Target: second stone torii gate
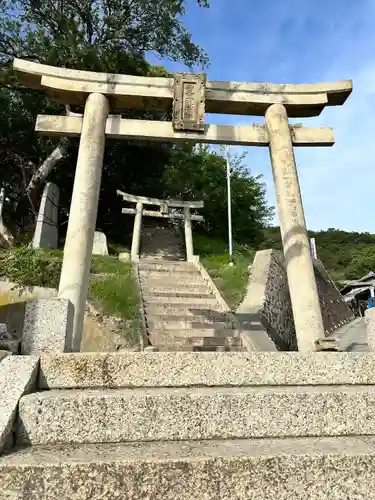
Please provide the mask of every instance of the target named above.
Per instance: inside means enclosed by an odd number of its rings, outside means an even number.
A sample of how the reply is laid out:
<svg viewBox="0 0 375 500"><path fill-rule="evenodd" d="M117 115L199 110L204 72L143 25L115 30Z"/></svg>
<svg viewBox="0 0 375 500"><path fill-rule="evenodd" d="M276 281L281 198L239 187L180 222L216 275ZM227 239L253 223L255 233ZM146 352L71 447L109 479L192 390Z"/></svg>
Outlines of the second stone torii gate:
<svg viewBox="0 0 375 500"><path fill-rule="evenodd" d="M203 216L191 214L191 209L196 209L203 208L205 202L201 201L193 201L187 202L176 200L164 200L133 195L117 190L117 194L121 196L125 202L136 203L136 208L123 208L121 213L135 215L131 251L131 260L136 262L139 258L142 221L142 216L147 216L168 219L177 219L184 220L184 225L186 252L186 260L191 263L194 259L192 228L191 221L203 221ZM150 210L144 210L144 205L155 205L160 207L160 211ZM169 212L169 208L183 208L184 214Z"/></svg>
<svg viewBox="0 0 375 500"><path fill-rule="evenodd" d="M299 351L306 352L316 350L317 341L324 338L324 330L314 273L293 148L295 146L332 146L334 142L333 131L327 128L307 128L288 125L288 117L306 117L319 115L326 106L343 105L353 89L351 80L330 83L308 84L277 84L242 82L206 81L205 75L190 73L177 74L172 78L142 77L81 71L52 67L15 58L14 68L22 83L30 87L43 90L50 98L60 103L85 105L84 116L37 116L36 131L43 135L81 136L58 296L69 299L73 303L75 311L73 332L75 348L79 347L82 331L101 178L105 138L110 137L127 139L240 145L269 147L274 180L287 275ZM204 123L205 111L212 113L265 116L265 125L244 126L210 125ZM109 115L110 109L114 114L123 108L134 109L172 111L174 121L168 122L124 119L119 115Z"/></svg>

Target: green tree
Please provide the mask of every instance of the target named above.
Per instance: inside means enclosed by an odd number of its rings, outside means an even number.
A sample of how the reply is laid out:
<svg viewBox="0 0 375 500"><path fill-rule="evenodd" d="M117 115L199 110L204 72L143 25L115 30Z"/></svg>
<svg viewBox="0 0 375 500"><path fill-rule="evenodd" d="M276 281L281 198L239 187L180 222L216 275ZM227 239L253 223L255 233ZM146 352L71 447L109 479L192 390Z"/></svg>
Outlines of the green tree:
<svg viewBox="0 0 375 500"><path fill-rule="evenodd" d="M15 212L14 218L23 228L28 221L32 227L34 219L29 209L29 203L23 195L26 191L35 213L39 190L47 178L58 181L61 191L62 214L66 214L69 206L78 141L72 140L36 137L34 133L35 118L38 113L63 114L71 112L69 107L52 103L40 93L20 86L12 72L11 63L14 57L19 57L61 67L139 75L166 76L164 68L150 66L144 57L149 53L181 61L188 65L207 66L208 58L204 51L194 43L182 24L187 2L180 0L0 0L0 183L6 187L11 203L6 206L6 210ZM120 187L147 191L148 186L155 185L162 174L164 165L168 160L169 146L121 141L108 141L106 151L101 195L99 225L108 223L109 214L120 208L114 202L114 190ZM128 110L122 110L128 116L164 119L164 115L133 113ZM203 7L208 7L208 0L196 0ZM82 112L80 107L71 111ZM119 226L119 221L114 220L113 224ZM53 171L58 163L60 168Z"/></svg>
<svg viewBox="0 0 375 500"><path fill-rule="evenodd" d="M151 51L161 57L182 61L188 65L197 64L204 67L208 62L207 56L201 48L192 42L191 37L182 24L182 19L185 13L187 0L1 0L0 5L0 19L2 28L0 34L0 62L6 62L16 57L35 59L46 64L102 71L117 71L125 56L128 65L135 64L135 69L144 63L144 56ZM201 7L209 7L209 0L196 0Z"/></svg>
<svg viewBox="0 0 375 500"><path fill-rule="evenodd" d="M353 250L351 253L351 260L346 272L346 277L349 279L359 279L370 271L375 272L375 243L361 248Z"/></svg>
<svg viewBox="0 0 375 500"><path fill-rule="evenodd" d="M334 280L339 282L343 280L354 279L358 279L370 271L375 271L375 235L367 232L362 233L356 232L349 232L332 228L327 229L329 230L315 232L309 230L309 236L315 238L316 242L318 258L322 261ZM281 249L280 227L268 227L263 229L264 240L261 244L262 249L272 248L277 249Z"/></svg>
<svg viewBox="0 0 375 500"><path fill-rule="evenodd" d="M165 194L171 197L180 196L186 200L204 200L204 209L199 211L205 219L200 228L213 235L227 239L227 197L226 160L222 153L212 151L206 146L200 146L193 148L187 145L183 150L179 149L175 150L165 171ZM231 162L232 223L233 227L233 239L239 243L253 244L258 242L261 237L261 230L269 221L273 214L273 208L268 207L265 198L265 188L260 176L253 177L243 163L244 155L236 155Z"/></svg>

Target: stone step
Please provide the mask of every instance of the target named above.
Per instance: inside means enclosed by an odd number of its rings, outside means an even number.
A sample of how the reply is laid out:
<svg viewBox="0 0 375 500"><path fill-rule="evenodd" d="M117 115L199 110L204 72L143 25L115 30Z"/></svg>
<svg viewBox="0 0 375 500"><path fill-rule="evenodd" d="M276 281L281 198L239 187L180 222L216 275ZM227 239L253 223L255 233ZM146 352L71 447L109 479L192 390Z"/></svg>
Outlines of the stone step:
<svg viewBox="0 0 375 500"><path fill-rule="evenodd" d="M182 254L181 250L177 247L171 246L167 246L163 245L162 247L157 246L147 247L141 249L141 255L146 257L147 258L152 259L154 254L155 255L165 255L166 257L166 261L168 256L171 256L171 260L174 260L174 256L178 256Z"/></svg>
<svg viewBox="0 0 375 500"><path fill-rule="evenodd" d="M167 259L170 261L172 260L176 262L184 262L185 260L186 259L182 256L178 255L171 255L159 254L161 255L156 254L152 253L154 254L141 254L141 259L146 258L150 255L152 255L153 259L160 261L161 263Z"/></svg>
<svg viewBox="0 0 375 500"><path fill-rule="evenodd" d="M218 307L217 299L213 296L189 295L181 296L175 296L177 295L172 293L170 294L166 293L165 295L154 296L144 295L142 296L147 308L148 303L149 304L155 305L166 304L171 307L171 304L180 306L183 305L184 307L193 309L198 307L202 308L207 307Z"/></svg>
<svg viewBox="0 0 375 500"><path fill-rule="evenodd" d="M144 244L141 247L141 252L145 254L148 253L164 253L173 255L176 253L181 253L181 247L173 242L154 242L156 243Z"/></svg>
<svg viewBox="0 0 375 500"><path fill-rule="evenodd" d="M207 285L200 274L198 273L192 276L187 276L183 275L183 277L173 275L163 276L158 275L156 276L143 275L139 278L142 286L173 286L180 287L203 286L207 287Z"/></svg>
<svg viewBox="0 0 375 500"><path fill-rule="evenodd" d="M165 245L159 246L155 245L157 246L142 247L141 250L141 254L145 256L149 256L150 257L147 257L151 259L153 255L160 255L171 256L171 260L175 260L172 258L175 256L182 255L181 249L177 247L170 245Z"/></svg>
<svg viewBox="0 0 375 500"><path fill-rule="evenodd" d="M124 499L186 500L217 499L234 500L308 500L371 499L375 486L375 442L373 437L362 439L356 437L260 439L196 442L161 442L106 444L26 448L0 458L0 480L4 499L73 500L77 499L104 500Z"/></svg>
<svg viewBox="0 0 375 500"><path fill-rule="evenodd" d="M153 346L158 353L181 353L179 352L188 353L200 354L211 353L238 353L246 350L241 346L235 346L231 347L219 345L220 346L204 346L186 345L176 346L170 345L172 346Z"/></svg>
<svg viewBox="0 0 375 500"><path fill-rule="evenodd" d="M215 318L225 313L220 311L218 304L194 303L188 303L187 299L184 303L169 300L171 301L163 302L159 301L146 304L145 313L148 318L158 315L164 316L167 315L174 316L179 315L195 317L197 315L201 314L208 318Z"/></svg>
<svg viewBox="0 0 375 500"><path fill-rule="evenodd" d="M212 293L207 287L203 286L195 286L189 287L185 286L181 287L175 286L167 287L169 286L161 287L148 287L142 286L142 294L145 301L149 297L187 297L189 301L194 297L199 298L197 299L203 298L207 299L211 298L216 300L215 296Z"/></svg>
<svg viewBox="0 0 375 500"><path fill-rule="evenodd" d="M193 282L197 280L202 280L201 275L198 270L177 270L173 271L165 270L140 270L139 275L141 280L156 280L161 281L166 280L170 281L174 280L179 281L180 279L185 280Z"/></svg>
<svg viewBox="0 0 375 500"><path fill-rule="evenodd" d="M217 337L219 336L199 336L195 335L189 336L179 336L159 335L154 333L154 334L149 335L150 344L156 347L173 347L177 348L185 346L200 347L240 347L242 346L240 338L227 336Z"/></svg>
<svg viewBox="0 0 375 500"><path fill-rule="evenodd" d="M200 330L220 332L233 329L235 327L233 323L228 321L216 322L207 320L203 317L197 318L190 318L181 316L155 316L157 317L152 316L148 317L146 322L149 329L153 329L165 331L174 330L185 330L196 329Z"/></svg>
<svg viewBox="0 0 375 500"><path fill-rule="evenodd" d="M20 399L17 435L17 443L34 445L140 441L239 439L278 437L369 435L375 434L375 387L367 386L250 387L164 388L76 390L52 390L25 395Z"/></svg>
<svg viewBox="0 0 375 500"><path fill-rule="evenodd" d="M186 273L187 272L198 272L198 271L195 265L184 261L178 262L180 261L166 261L162 262L158 261L140 260L139 263L139 269L142 271L174 272Z"/></svg>
<svg viewBox="0 0 375 500"><path fill-rule="evenodd" d="M43 389L78 388L89 388L158 387L229 386L245 387L250 386L300 386L311 385L320 386L323 391L326 385L356 385L375 384L375 353L337 353L325 352L304 354L292 352L217 353L143 353L135 352L117 353L57 353L43 354L41 358L39 387Z"/></svg>
<svg viewBox="0 0 375 500"><path fill-rule="evenodd" d="M222 342L225 338L233 336L233 329L225 328L227 329L216 330L212 328L208 328L174 329L176 330L170 329L166 330L153 328L148 328L148 333L149 337L158 338L162 339L165 338L205 338L216 338Z"/></svg>

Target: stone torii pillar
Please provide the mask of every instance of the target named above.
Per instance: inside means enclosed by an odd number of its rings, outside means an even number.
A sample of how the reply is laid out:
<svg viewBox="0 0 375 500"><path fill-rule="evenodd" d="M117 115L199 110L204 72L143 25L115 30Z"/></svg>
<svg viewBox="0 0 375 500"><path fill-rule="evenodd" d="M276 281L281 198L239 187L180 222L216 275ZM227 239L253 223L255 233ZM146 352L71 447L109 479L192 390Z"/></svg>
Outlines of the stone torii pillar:
<svg viewBox="0 0 375 500"><path fill-rule="evenodd" d="M140 251L140 244L142 225L142 221L143 203L139 201L136 204L134 223L132 240L131 253L131 261L135 262L138 259Z"/></svg>
<svg viewBox="0 0 375 500"><path fill-rule="evenodd" d="M291 134L286 108L281 104L273 104L266 112L266 124L268 128L270 139L270 153L273 175L276 191L278 213L289 288L299 351L306 352L315 350L315 342L324 338L324 328L319 300L303 207L296 165Z"/></svg>
<svg viewBox="0 0 375 500"><path fill-rule="evenodd" d="M184 207L184 227L185 237L186 253L186 257L188 262L193 262L194 258L193 240L192 231L192 224L190 208L188 207Z"/></svg>
<svg viewBox="0 0 375 500"><path fill-rule="evenodd" d="M105 135L106 121L109 111L108 98L102 94L94 93L88 96L85 107L75 176L66 237L63 262L58 292L58 296L70 300L74 307L73 338L72 351L80 351L86 302L87 298L89 277L100 190L105 142Z"/></svg>

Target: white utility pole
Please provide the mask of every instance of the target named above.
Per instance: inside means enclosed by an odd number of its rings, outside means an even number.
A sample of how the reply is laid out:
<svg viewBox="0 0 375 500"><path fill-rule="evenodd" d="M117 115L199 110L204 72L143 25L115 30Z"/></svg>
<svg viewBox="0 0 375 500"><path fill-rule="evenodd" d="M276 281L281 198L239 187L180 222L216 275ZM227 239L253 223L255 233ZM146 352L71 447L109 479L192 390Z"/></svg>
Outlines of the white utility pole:
<svg viewBox="0 0 375 500"><path fill-rule="evenodd" d="M232 227L231 204L231 182L230 159L230 150L228 145L226 148L227 158L226 157L227 166L227 193L228 215L228 228L229 250L229 254L230 264L232 264L233 247L232 242Z"/></svg>
<svg viewBox="0 0 375 500"><path fill-rule="evenodd" d="M310 238L310 246L312 257L315 259L317 259L317 254L315 238Z"/></svg>

